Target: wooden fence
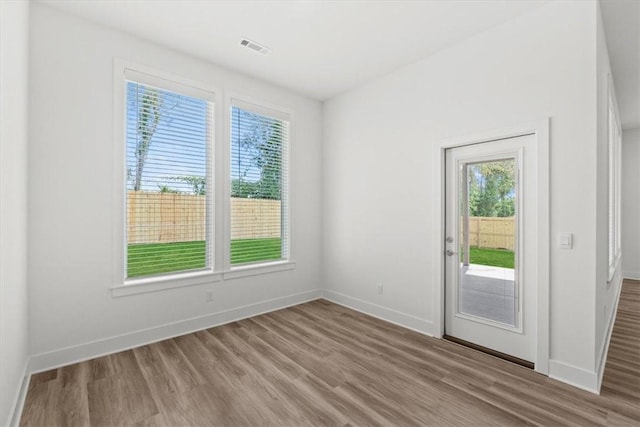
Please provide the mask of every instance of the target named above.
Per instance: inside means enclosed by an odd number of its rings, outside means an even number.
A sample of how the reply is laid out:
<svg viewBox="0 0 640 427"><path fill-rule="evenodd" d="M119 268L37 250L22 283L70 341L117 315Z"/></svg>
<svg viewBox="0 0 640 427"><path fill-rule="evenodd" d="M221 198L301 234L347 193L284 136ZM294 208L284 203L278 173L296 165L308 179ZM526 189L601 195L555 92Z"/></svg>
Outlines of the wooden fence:
<svg viewBox="0 0 640 427"><path fill-rule="evenodd" d="M509 217L502 218L494 217L469 217L469 234L470 246L485 248L515 250L515 217Z"/></svg>
<svg viewBox="0 0 640 427"><path fill-rule="evenodd" d="M231 239L279 238L281 230L281 202L276 200L239 198L231 198Z"/></svg>
<svg viewBox="0 0 640 427"><path fill-rule="evenodd" d="M161 243L204 240L206 232L205 211L205 197L195 195L136 191L129 191L127 197L128 243ZM249 199L245 198L231 198L231 239L279 238L281 228L281 202L277 200ZM469 217L469 233L470 245L485 248L515 249L515 217L500 218L490 217Z"/></svg>
<svg viewBox="0 0 640 427"><path fill-rule="evenodd" d="M196 195L137 191L130 191L127 195L128 201L127 205L128 243L162 243L204 240L206 234L205 197ZM277 200L271 200L236 198L231 198L231 239L280 238L281 210L281 202Z"/></svg>

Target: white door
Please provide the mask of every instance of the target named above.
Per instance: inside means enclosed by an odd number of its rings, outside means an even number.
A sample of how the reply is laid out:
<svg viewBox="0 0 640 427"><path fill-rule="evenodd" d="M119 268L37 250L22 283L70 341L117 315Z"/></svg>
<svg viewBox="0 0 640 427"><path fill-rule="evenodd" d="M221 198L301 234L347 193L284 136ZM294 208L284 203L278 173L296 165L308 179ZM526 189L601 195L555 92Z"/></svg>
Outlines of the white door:
<svg viewBox="0 0 640 427"><path fill-rule="evenodd" d="M536 287L535 268L537 222L536 217L536 174L535 135L526 135L517 137L448 149L446 153L446 163L445 334L490 349L530 362L535 362L536 316Z"/></svg>

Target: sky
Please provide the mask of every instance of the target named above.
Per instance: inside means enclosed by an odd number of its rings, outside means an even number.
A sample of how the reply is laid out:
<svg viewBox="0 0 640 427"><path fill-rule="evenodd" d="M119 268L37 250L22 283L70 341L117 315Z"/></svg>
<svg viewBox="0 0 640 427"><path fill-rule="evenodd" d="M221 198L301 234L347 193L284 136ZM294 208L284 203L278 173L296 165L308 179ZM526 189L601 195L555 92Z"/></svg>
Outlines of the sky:
<svg viewBox="0 0 640 427"><path fill-rule="evenodd" d="M153 92L146 92L153 97L147 99L147 103L160 104L160 119L153 135L147 157L143 169L141 190L159 191L159 186L166 185L179 191L190 192L192 187L175 179L181 176L206 176L207 162L208 118L213 116L213 104L204 100L157 89ZM127 147L127 167L128 173L127 188L133 190L136 172L136 149L139 133L137 129L138 123L138 113L144 106L144 94L149 88L133 82L127 82L127 127L126 131Z"/></svg>
<svg viewBox="0 0 640 427"><path fill-rule="evenodd" d="M212 102L159 89L149 91L149 87L135 82L127 82L127 125L126 129L127 149L127 188L131 191L134 187L137 165L135 152L139 135L138 128L138 115L144 106L160 105L160 119L153 135L147 157L143 169L141 189L147 191L159 191L161 186L167 186L174 190L187 193L192 192L192 186L178 180L182 176L206 176L207 162L207 142L213 129L213 112L214 106ZM257 182L260 178L260 169L255 166L256 149L248 144L240 144L247 138L261 138L275 119L242 110L232 106L231 136L232 140L231 161L231 180L240 178L244 181Z"/></svg>

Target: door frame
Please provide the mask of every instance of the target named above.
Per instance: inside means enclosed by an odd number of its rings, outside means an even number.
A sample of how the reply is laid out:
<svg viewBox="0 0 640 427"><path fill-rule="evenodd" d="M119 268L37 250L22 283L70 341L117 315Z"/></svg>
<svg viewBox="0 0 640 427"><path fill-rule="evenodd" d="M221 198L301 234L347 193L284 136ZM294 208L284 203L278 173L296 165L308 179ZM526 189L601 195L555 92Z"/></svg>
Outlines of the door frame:
<svg viewBox="0 0 640 427"><path fill-rule="evenodd" d="M549 126L550 118L497 129L443 139L434 144L433 182L436 184L434 188L434 225L435 237L433 241L434 267L433 283L437 284L434 290L434 322L433 335L438 338L442 338L444 334L445 320L445 194L445 150L452 148L534 134L536 143L537 209L537 264L536 269L537 273L535 355L534 365L537 372L548 375L549 371L549 346L550 332L549 328L550 310L549 304L550 274L550 216L549 203L550 197L549 174Z"/></svg>

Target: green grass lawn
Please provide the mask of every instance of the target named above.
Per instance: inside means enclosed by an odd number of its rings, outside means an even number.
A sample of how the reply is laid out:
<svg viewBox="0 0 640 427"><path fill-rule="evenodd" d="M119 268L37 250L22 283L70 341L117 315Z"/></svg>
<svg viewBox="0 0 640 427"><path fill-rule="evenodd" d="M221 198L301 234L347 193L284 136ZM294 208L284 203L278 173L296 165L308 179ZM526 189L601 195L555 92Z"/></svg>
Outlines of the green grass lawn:
<svg viewBox="0 0 640 427"><path fill-rule="evenodd" d="M183 242L156 244L128 244L127 277L131 278L170 272L176 272L204 268L206 248L204 241L196 241L192 242ZM269 260L276 260L281 258L281 238L261 239L235 240L231 242L231 264L237 264Z"/></svg>
<svg viewBox="0 0 640 427"><path fill-rule="evenodd" d="M281 259L281 238L272 238L270 239L257 239L235 240L231 240L231 264L237 264L261 261L276 260Z"/></svg>
<svg viewBox="0 0 640 427"><path fill-rule="evenodd" d="M132 244L128 245L127 277L131 278L170 272L193 270L205 267L205 241L200 241L157 244ZM276 260L281 258L281 239L277 238L270 239L257 239L237 240L231 241L231 264L239 264L260 261ZM514 251L471 247L470 254L470 263L508 268L514 268Z"/></svg>
<svg viewBox="0 0 640 427"><path fill-rule="evenodd" d="M476 264L500 267L514 269L514 252L509 250L493 249L480 248L476 247L470 247L470 261L472 264Z"/></svg>

